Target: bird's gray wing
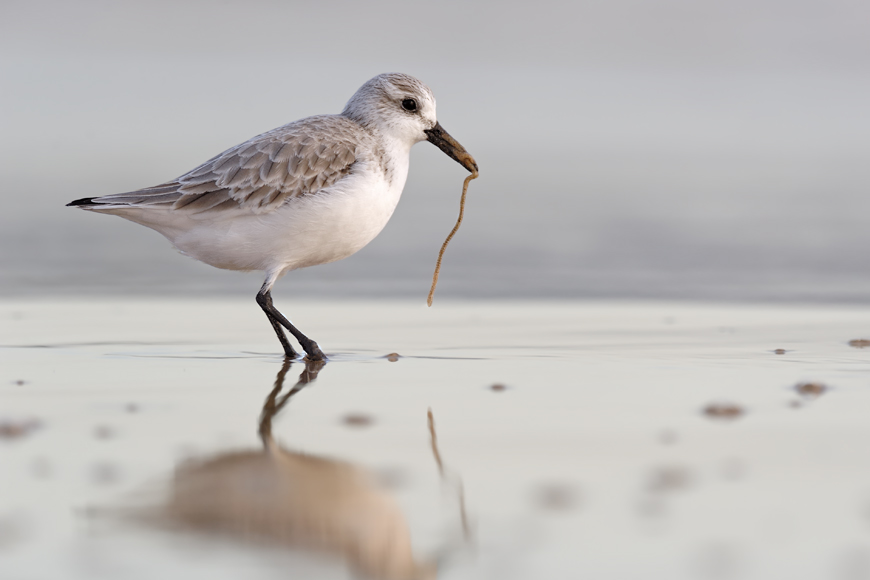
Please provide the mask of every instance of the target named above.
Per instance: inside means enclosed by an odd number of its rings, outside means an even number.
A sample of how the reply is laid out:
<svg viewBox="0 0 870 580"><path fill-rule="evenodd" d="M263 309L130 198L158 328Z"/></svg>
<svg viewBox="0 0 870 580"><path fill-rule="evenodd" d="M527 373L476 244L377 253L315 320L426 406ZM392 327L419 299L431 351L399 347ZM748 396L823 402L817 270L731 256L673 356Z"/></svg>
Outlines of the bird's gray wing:
<svg viewBox="0 0 870 580"><path fill-rule="evenodd" d="M265 133L220 154L173 181L132 192L101 197L92 201L99 203L170 207L174 210L195 213L241 208L257 214L272 211L291 198L315 193L334 184L351 172L353 165L364 156L368 136L363 129L348 119L335 116L324 116L305 119Z"/></svg>

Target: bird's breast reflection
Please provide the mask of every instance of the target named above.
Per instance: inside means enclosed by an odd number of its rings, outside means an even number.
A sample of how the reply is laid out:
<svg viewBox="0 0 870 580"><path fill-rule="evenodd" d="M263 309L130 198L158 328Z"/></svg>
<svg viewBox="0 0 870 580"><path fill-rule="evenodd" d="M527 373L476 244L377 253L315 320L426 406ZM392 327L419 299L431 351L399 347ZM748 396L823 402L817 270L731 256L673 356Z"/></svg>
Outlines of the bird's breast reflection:
<svg viewBox="0 0 870 580"><path fill-rule="evenodd" d="M165 515L173 524L201 531L228 533L324 553L340 557L356 572L368 577L387 580L435 577L435 564L417 561L412 551L409 529L403 514L394 500L376 484L373 475L352 464L292 451L281 447L272 437L271 421L295 394L315 378L325 363L309 361L295 386L282 396L283 383L290 366L289 360L283 366L265 403L260 421L260 434L264 446L262 450L231 452L195 461L187 461L177 469L166 504Z"/></svg>

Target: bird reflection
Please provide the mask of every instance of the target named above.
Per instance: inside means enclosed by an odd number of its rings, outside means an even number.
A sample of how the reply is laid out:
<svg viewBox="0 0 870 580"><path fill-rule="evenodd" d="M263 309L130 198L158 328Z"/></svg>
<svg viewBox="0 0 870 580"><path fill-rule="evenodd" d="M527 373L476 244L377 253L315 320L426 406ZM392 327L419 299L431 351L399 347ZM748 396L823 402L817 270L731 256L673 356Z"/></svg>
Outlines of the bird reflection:
<svg viewBox="0 0 870 580"><path fill-rule="evenodd" d="M341 557L356 573L373 579L394 580L435 578L435 564L417 561L412 552L409 529L403 514L393 499L377 486L373 476L355 465L284 449L272 437L272 421L292 397L315 379L325 363L321 361L308 361L296 384L282 396L284 380L293 363L287 359L277 376L274 387L264 403L259 428L264 450L232 452L185 464L177 470L167 505L167 515L176 523L201 531L235 534Z"/></svg>

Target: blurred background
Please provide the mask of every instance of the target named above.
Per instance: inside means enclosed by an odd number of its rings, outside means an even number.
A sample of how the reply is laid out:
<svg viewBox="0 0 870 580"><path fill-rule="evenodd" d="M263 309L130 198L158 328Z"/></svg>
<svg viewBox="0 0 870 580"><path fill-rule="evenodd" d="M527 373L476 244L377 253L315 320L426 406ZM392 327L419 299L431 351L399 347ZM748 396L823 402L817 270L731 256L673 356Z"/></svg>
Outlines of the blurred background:
<svg viewBox="0 0 870 580"><path fill-rule="evenodd" d="M418 2L152 1L144 2L4 0L0 9L0 180L4 202L0 218L0 296L256 294L261 275L219 271L177 254L160 234L112 216L92 215L63 206L72 199L131 190L172 179L219 152L254 135L307 115L338 112L360 84L380 72L399 71L417 76L434 89L441 123L478 159L482 176L470 186L466 221L447 253L439 287L440 297L611 297L776 301L870 302L870 34L870 3L858 1L737 0L721 2L623 0L592 2ZM362 252L342 262L292 273L277 287L276 294L348 297L425 297L438 248L455 220L464 169L424 142L413 149L410 175L398 210L384 232Z"/></svg>

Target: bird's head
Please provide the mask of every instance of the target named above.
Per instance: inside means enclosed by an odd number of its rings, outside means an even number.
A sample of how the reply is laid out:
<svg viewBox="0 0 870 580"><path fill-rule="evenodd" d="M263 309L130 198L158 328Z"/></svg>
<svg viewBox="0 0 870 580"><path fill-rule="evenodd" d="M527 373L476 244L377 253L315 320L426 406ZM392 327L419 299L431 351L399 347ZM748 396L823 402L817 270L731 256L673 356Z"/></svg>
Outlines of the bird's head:
<svg viewBox="0 0 870 580"><path fill-rule="evenodd" d="M342 114L354 120L373 131L406 144L408 148L419 141L428 140L473 173L477 173L477 164L468 152L440 126L437 120L435 98L428 86L412 76L399 73L387 73L376 76L365 83L349 100Z"/></svg>

